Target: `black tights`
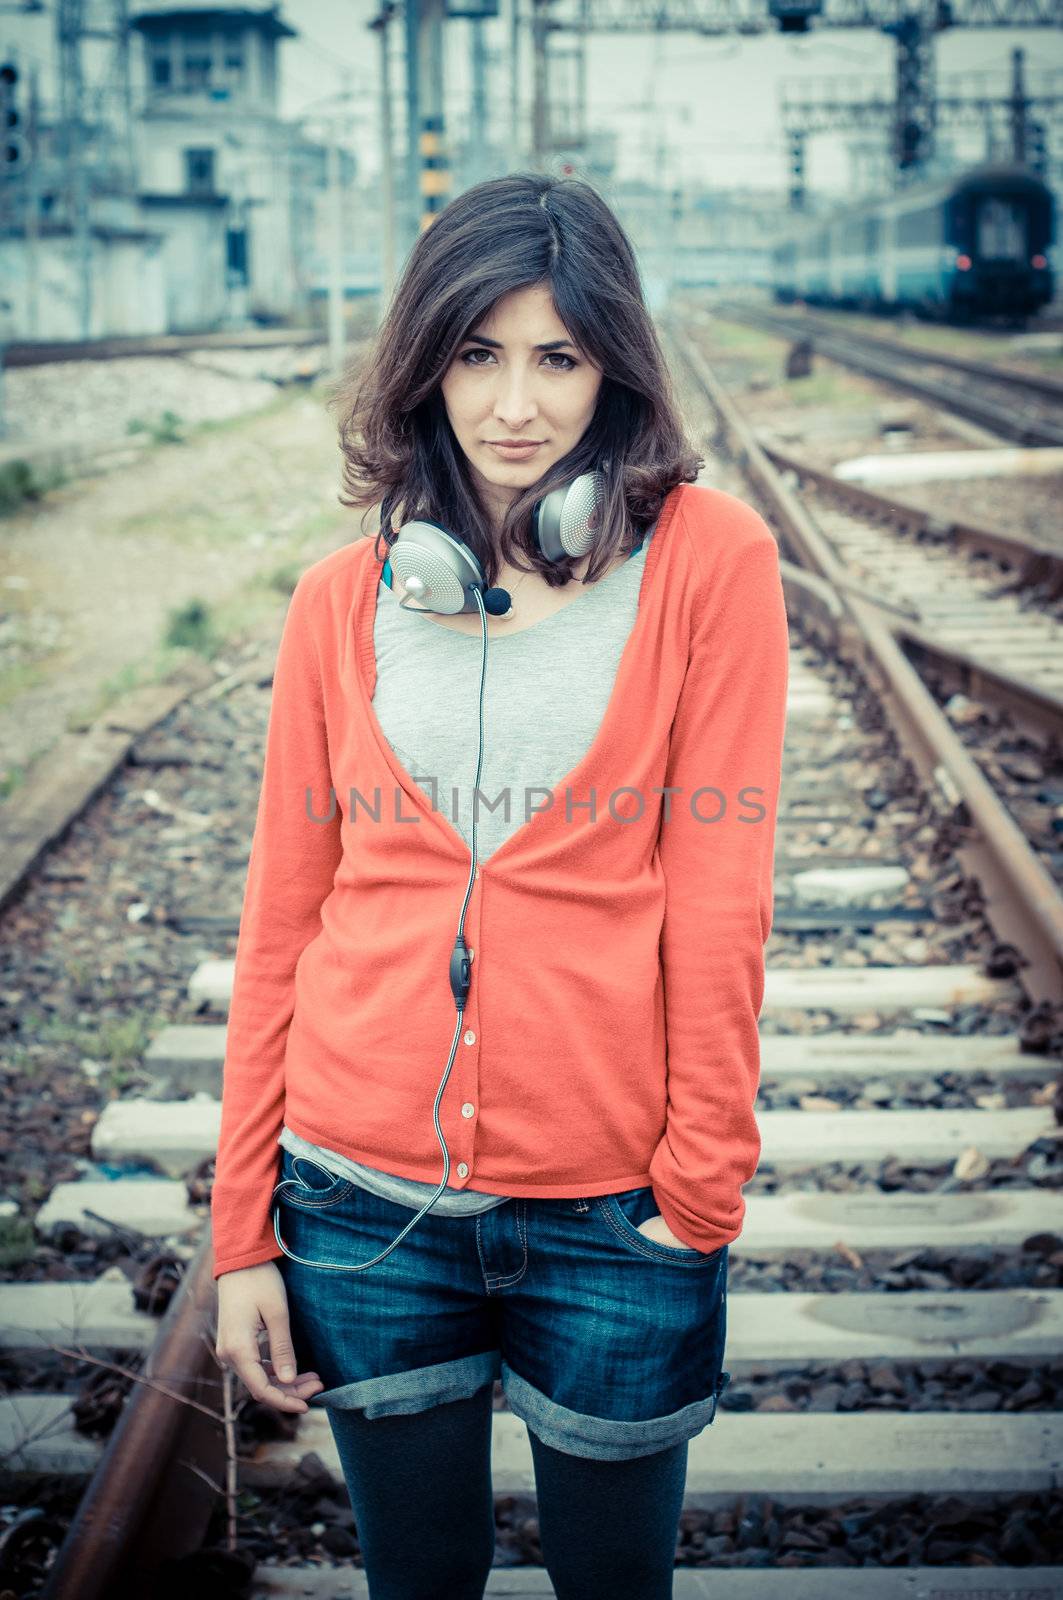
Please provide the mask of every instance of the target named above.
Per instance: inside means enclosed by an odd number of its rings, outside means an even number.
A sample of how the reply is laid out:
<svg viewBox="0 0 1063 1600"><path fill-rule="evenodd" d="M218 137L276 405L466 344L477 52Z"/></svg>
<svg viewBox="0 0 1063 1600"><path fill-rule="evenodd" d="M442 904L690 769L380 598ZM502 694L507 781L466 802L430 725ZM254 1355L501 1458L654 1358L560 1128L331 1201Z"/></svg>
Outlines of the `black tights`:
<svg viewBox="0 0 1063 1600"><path fill-rule="evenodd" d="M421 1412L367 1420L363 1411L327 1409L354 1512L371 1600L482 1600L496 1545L490 1464L493 1385L485 1385L468 1399L437 1405ZM558 1600L670 1600L679 1520L685 1491L688 1441L630 1461L606 1461L574 1456L552 1448L531 1434L543 1559Z"/></svg>

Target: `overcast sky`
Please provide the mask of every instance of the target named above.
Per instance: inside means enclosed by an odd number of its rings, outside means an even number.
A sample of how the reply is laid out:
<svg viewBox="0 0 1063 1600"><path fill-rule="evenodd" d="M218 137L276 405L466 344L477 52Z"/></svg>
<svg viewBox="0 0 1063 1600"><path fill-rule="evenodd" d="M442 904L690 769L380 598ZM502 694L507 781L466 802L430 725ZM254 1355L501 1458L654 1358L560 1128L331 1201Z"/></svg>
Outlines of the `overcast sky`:
<svg viewBox="0 0 1063 1600"><path fill-rule="evenodd" d="M619 140L619 175L652 177L661 170L668 184L696 179L724 187L755 185L779 189L785 184L786 154L779 132L778 95L783 80L844 78L855 92L891 91L895 51L888 37L869 31L825 29L803 36L764 35L754 39L709 38L687 33L592 35L588 43L589 127L614 127ZM280 12L300 37L280 43L281 114L293 116L341 88L352 87L364 97L351 133L367 175L378 168L377 38L366 27L380 0L280 0ZM1063 70L1063 31L956 29L937 38L938 74L984 73L999 92L1007 92L1012 47L1025 47L1033 88L1049 69ZM32 61L40 67L44 100L54 105L55 0L46 13L28 18L0 11L0 41L17 46L24 69ZM465 126L469 104L469 22L455 18L446 24L447 127L454 136ZM509 0L500 0L503 15L487 23L489 113L495 128L509 128ZM808 140L807 175L810 188L837 192L846 188L851 170L844 138L823 134ZM403 28L399 20L392 26L396 132L404 122ZM530 106L529 50L524 30L521 108L526 133ZM983 153L976 128L963 134L959 155L976 160ZM111 15L100 0L91 16ZM531 0L521 0L522 17L529 14Z"/></svg>
<svg viewBox="0 0 1063 1600"><path fill-rule="evenodd" d="M893 42L879 33L834 28L798 37L769 34L753 39L708 38L688 33L669 33L591 36L588 45L589 125L615 127L620 138L620 176L651 175L657 170L656 142L665 137L668 180L698 178L723 185L781 185L786 179L786 153L779 132L778 95L783 81L844 77L852 87L891 90L894 60ZM365 24L379 10L375 0L289 0L281 12L302 36L283 45L285 111L294 114L347 81L366 93L366 116L361 135L367 166L376 166L376 72L378 41ZM1046 68L1063 69L1063 31L958 29L937 39L938 74L984 72L1005 93L1010 79L1011 49L1023 46L1036 83ZM509 0L501 0L502 16L487 23L489 115L504 129L509 119ZM469 23L455 18L447 24L447 120L455 132L468 116ZM811 187L844 189L851 169L843 139L824 134L808 141L807 176ZM401 24L394 24L393 88L400 100L404 85ZM964 133L959 153L977 160L983 151L976 129ZM525 78L521 105L527 120L531 83ZM522 45L525 70L530 51Z"/></svg>

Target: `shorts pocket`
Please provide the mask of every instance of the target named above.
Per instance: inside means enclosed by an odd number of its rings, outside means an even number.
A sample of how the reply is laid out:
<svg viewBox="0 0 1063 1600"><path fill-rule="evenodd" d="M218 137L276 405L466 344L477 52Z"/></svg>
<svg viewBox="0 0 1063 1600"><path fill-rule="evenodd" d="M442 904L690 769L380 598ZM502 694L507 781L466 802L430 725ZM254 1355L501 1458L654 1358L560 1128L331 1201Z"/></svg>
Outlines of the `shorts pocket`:
<svg viewBox="0 0 1063 1600"><path fill-rule="evenodd" d="M339 1204L358 1187L351 1179L334 1174L310 1157L292 1154L283 1150L282 1177L274 1189L272 1199L305 1210L317 1211Z"/></svg>
<svg viewBox="0 0 1063 1600"><path fill-rule="evenodd" d="M686 1246L678 1247L662 1243L639 1231L640 1224L660 1212L651 1185L643 1188L598 1197L595 1203L602 1218L613 1234L635 1254L648 1259L655 1259L690 1266L718 1266L727 1250L726 1245L709 1254Z"/></svg>

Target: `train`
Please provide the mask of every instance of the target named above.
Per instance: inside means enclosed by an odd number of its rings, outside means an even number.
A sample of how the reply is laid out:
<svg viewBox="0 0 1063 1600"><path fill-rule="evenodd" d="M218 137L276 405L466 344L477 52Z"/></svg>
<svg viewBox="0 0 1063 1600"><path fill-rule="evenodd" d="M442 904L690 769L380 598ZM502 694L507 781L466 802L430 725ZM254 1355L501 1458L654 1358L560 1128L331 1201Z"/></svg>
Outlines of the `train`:
<svg viewBox="0 0 1063 1600"><path fill-rule="evenodd" d="M1052 188L1026 166L985 162L945 180L906 186L883 198L862 200L824 217L803 221L776 242L771 253L771 286L775 302L841 307L879 313L906 310L919 316L953 322L1006 318L1022 321L1053 300L1054 286L1050 249L1054 240L1056 205Z"/></svg>

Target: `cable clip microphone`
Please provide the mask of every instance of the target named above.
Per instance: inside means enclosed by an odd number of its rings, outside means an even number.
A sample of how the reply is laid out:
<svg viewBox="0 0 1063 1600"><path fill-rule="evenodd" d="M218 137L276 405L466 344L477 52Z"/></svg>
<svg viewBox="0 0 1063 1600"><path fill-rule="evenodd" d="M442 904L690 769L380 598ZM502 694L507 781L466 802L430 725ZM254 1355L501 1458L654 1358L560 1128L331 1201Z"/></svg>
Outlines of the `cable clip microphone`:
<svg viewBox="0 0 1063 1600"><path fill-rule="evenodd" d="M459 932L450 963L450 983L457 1010L463 1013L471 982L471 964L466 944L461 933Z"/></svg>

